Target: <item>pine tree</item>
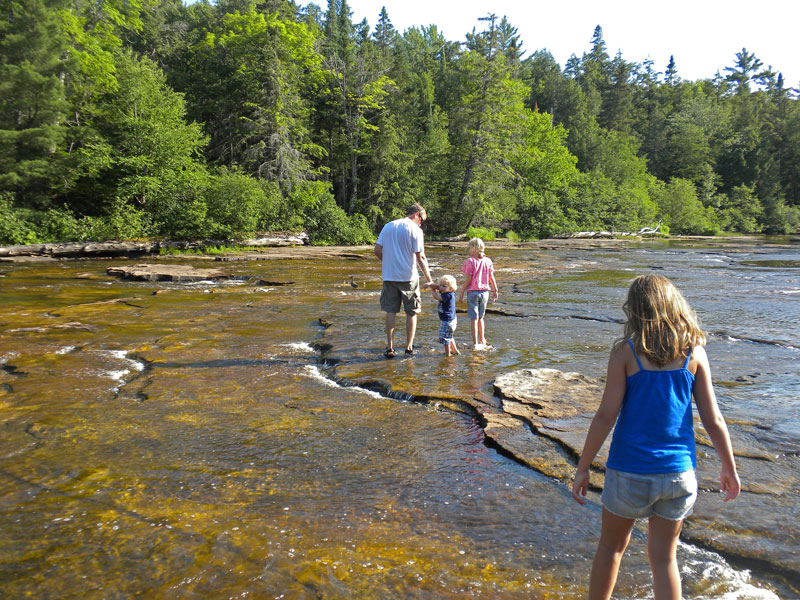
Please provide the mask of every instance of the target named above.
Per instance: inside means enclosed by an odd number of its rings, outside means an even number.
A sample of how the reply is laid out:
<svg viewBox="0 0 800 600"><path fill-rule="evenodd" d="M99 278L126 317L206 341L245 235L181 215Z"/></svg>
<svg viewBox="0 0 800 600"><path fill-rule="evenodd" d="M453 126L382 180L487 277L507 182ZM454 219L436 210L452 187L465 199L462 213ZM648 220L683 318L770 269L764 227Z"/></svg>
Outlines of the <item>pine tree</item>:
<svg viewBox="0 0 800 600"><path fill-rule="evenodd" d="M63 79L76 66L68 57L68 42L62 31L57 11L64 8L64 3L57 0L28 0L21 2L4 0L0 12L0 191L11 192L20 206L46 207L59 178L66 130L65 124L70 108Z"/></svg>

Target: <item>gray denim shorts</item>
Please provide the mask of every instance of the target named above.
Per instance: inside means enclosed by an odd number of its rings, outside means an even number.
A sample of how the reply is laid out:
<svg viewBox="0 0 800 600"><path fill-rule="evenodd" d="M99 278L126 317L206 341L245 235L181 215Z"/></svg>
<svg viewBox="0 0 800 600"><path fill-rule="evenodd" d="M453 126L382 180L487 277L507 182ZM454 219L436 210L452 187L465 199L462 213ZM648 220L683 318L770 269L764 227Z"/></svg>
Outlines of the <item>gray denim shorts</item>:
<svg viewBox="0 0 800 600"><path fill-rule="evenodd" d="M657 474L640 474L607 469L602 497L602 505L613 514L629 519L646 518L656 515L669 520L680 520L690 515L697 497L698 485L694 469L679 473Z"/></svg>
<svg viewBox="0 0 800 600"><path fill-rule="evenodd" d="M489 298L489 291L476 291L467 292L468 317L471 319L475 319L484 318L485 313Z"/></svg>

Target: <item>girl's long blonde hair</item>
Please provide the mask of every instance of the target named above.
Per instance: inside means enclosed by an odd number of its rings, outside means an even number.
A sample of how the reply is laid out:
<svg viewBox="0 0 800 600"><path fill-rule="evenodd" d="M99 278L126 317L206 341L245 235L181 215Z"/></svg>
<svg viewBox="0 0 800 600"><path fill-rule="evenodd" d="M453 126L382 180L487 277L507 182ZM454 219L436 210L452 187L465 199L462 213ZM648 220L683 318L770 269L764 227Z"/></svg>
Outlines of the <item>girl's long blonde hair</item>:
<svg viewBox="0 0 800 600"><path fill-rule="evenodd" d="M705 345L706 338L695 313L678 289L667 278L657 275L643 275L635 278L629 287L627 299L622 307L627 317L624 329L624 337L615 342L615 349L621 348L629 339L633 341L637 354L645 356L651 362L659 366L667 365L679 357L686 358L695 346Z"/></svg>

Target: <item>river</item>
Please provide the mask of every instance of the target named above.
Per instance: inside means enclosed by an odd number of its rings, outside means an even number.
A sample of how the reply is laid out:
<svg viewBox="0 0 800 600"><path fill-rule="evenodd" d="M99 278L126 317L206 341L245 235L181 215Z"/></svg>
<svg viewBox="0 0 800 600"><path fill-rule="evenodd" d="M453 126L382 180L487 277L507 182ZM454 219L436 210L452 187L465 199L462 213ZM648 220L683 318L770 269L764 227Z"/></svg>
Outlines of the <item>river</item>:
<svg viewBox="0 0 800 600"><path fill-rule="evenodd" d="M779 491L752 488L729 507L748 521L757 553L715 552L687 538L679 550L686 599L769 599L798 597L798 557L784 558L796 535L800 441L800 246L785 239L744 241L558 242L489 245L501 293L486 321L491 352L468 351L469 322L461 312L456 337L464 355L446 359L437 343L436 303L426 295L414 358L383 359L380 267L367 247L328 254L298 251L295 259L273 259L270 249L218 262L187 256L146 259L150 262L222 267L239 277L232 281L183 283L121 281L105 274L107 267L137 263L129 259L0 264L0 595L5 598L327 598L580 598L585 591L599 529L599 505L577 506L565 483L525 466L487 443L477 415L462 400L491 395L493 378L516 369L544 367L602 377L611 343L619 334L626 285L635 274L655 271L672 279L696 309L709 333L708 352L721 409L769 457L769 477ZM618 598L648 598L651 594L645 530L637 528L619 578ZM465 244L428 244L434 274L457 273L466 256Z"/></svg>

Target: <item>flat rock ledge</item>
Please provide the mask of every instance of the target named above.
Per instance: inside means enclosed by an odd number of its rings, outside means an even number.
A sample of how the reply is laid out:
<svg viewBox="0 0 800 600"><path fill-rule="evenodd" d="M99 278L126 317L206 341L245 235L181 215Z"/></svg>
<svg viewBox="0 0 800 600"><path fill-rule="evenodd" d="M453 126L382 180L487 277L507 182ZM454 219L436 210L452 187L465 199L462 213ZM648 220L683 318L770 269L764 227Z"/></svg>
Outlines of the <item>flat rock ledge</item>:
<svg viewBox="0 0 800 600"><path fill-rule="evenodd" d="M800 461L795 454L762 439L764 431L758 423L728 422L743 488L741 496L732 503L723 503L718 488L719 462L701 424L695 414L700 492L694 512L687 520L682 535L682 539L719 552L737 561L770 570L796 585L800 584L800 549L795 542L800 536L797 514ZM495 407L482 403L473 404L485 421L485 434L489 443L519 462L569 485L591 421L602 395L603 380L576 373L567 373L552 369L523 369L499 376L493 382L494 397L498 400ZM591 478L593 489L601 490L610 435L593 466Z"/></svg>
<svg viewBox="0 0 800 600"><path fill-rule="evenodd" d="M127 266L111 267L106 270L106 274L128 280L141 281L157 281L190 282L212 280L234 279L233 275L218 269L201 269L185 265L163 265L142 264Z"/></svg>
<svg viewBox="0 0 800 600"><path fill-rule="evenodd" d="M159 254L162 249L192 250L212 246L276 247L305 246L310 243L308 235L304 232L276 232L260 235L252 239L240 240L159 241L125 241L57 243L24 245L0 246L0 261L45 260L79 258L101 258L135 256Z"/></svg>

